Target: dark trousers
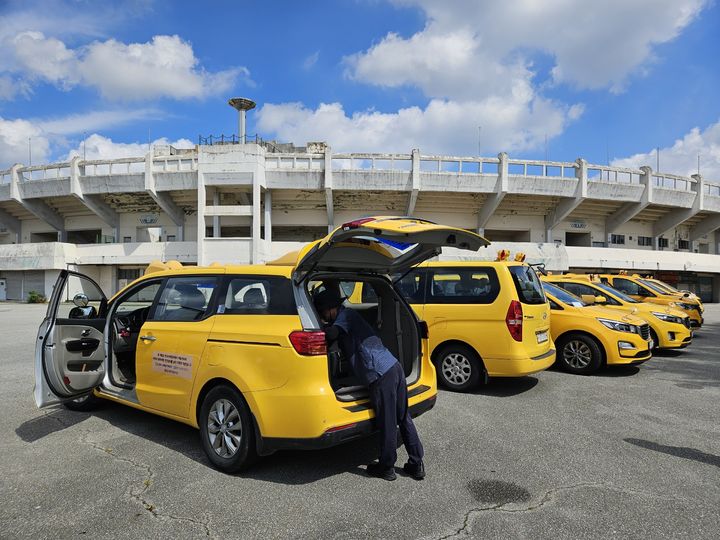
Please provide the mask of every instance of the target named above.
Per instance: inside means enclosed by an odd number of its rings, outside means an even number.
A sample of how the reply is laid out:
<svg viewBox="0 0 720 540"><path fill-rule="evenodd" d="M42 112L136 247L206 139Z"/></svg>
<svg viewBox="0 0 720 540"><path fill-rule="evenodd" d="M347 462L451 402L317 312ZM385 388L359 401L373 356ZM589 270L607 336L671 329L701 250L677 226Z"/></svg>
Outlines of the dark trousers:
<svg viewBox="0 0 720 540"><path fill-rule="evenodd" d="M396 363L390 370L377 380L369 385L370 395L376 417L376 423L380 433L380 451L379 464L384 467L393 467L397 459L397 436L398 426L411 464L418 464L422 462L424 451L408 409L407 387L404 373L400 364Z"/></svg>

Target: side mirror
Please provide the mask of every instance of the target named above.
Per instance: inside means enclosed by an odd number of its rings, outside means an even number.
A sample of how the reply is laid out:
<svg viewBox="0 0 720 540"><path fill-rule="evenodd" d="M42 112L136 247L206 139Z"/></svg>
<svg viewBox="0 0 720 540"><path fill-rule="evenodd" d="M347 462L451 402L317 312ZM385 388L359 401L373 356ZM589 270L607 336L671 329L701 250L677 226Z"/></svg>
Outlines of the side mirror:
<svg viewBox="0 0 720 540"><path fill-rule="evenodd" d="M595 296L594 300L596 304L606 304L607 302L607 298L604 296Z"/></svg>
<svg viewBox="0 0 720 540"><path fill-rule="evenodd" d="M74 305L81 308L86 307L88 306L89 300L87 296L83 293L79 293L74 296L73 301Z"/></svg>
<svg viewBox="0 0 720 540"><path fill-rule="evenodd" d="M594 295L588 294L582 294L581 297L582 300L585 304L592 305L597 302L596 301L597 296L596 298Z"/></svg>

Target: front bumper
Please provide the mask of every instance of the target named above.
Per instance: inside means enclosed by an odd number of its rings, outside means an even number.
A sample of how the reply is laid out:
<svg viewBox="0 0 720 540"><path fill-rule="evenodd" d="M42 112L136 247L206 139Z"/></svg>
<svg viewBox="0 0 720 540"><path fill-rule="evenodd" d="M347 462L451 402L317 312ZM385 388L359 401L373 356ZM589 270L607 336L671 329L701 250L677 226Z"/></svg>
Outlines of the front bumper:
<svg viewBox="0 0 720 540"><path fill-rule="evenodd" d="M326 432L319 437L313 438L260 438L258 445L258 454L267 455L279 450L314 450L328 448L353 440L366 437L377 431L374 418L370 419L359 421L346 428ZM409 407L409 414L414 418L428 411L434 407L437 399L437 393Z"/></svg>

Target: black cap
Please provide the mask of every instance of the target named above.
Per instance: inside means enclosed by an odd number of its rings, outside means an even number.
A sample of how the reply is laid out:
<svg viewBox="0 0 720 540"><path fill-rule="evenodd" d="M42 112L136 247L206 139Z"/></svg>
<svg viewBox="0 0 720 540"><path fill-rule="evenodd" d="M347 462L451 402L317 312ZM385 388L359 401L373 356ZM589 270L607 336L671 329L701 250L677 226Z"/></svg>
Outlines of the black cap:
<svg viewBox="0 0 720 540"><path fill-rule="evenodd" d="M317 310L322 311L340 306L343 302L343 298L334 290L330 289L326 289L314 295L314 303Z"/></svg>

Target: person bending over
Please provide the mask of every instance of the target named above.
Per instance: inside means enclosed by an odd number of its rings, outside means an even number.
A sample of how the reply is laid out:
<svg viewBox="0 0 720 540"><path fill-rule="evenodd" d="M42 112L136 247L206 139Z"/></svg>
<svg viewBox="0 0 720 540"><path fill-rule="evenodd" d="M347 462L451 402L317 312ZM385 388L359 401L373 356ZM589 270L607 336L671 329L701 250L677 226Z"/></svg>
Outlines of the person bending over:
<svg viewBox="0 0 720 540"><path fill-rule="evenodd" d="M394 465L397 459L396 443L398 426L409 458L403 468L405 472L417 480L425 478L423 459L424 451L408 409L407 387L403 368L366 321L356 312L343 306L343 299L336 290L326 289L314 296L315 307L326 325L325 332L328 341L339 340L340 348L349 362L356 377L368 385L371 402L375 412L376 422L380 435L380 453L379 460L366 466L369 475L391 481L396 479Z"/></svg>

